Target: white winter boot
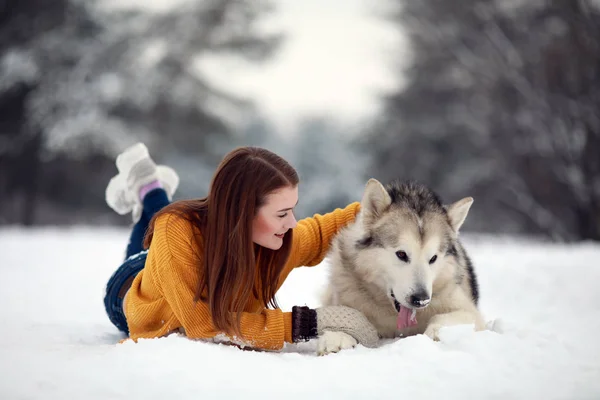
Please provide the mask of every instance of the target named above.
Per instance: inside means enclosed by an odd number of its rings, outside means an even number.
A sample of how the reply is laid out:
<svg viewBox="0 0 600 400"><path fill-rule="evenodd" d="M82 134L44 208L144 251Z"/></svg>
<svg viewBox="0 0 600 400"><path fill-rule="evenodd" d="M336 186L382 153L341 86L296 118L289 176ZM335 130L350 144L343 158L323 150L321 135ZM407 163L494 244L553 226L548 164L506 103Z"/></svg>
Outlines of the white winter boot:
<svg viewBox="0 0 600 400"><path fill-rule="evenodd" d="M170 201L179 183L179 178L176 172L172 168L161 165L157 166L149 155L147 147L142 143L137 143L118 155L116 159L116 163L119 173L111 179L106 189L105 195L107 204L120 215L124 215L132 211L132 217L134 222L139 221L142 210L142 199L140 196L140 189L145 185L158 181L165 190Z"/></svg>

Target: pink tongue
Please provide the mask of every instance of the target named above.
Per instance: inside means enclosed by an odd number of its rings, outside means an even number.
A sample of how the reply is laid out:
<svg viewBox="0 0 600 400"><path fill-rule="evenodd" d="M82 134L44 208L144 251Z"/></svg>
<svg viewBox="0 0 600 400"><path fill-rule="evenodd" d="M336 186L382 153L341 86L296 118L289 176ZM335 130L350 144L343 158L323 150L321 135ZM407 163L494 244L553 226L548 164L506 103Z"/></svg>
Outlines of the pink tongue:
<svg viewBox="0 0 600 400"><path fill-rule="evenodd" d="M397 318L397 329L400 330L404 329L408 327L414 326L417 324L416 315L414 319L411 319L413 311L403 306L401 306Z"/></svg>

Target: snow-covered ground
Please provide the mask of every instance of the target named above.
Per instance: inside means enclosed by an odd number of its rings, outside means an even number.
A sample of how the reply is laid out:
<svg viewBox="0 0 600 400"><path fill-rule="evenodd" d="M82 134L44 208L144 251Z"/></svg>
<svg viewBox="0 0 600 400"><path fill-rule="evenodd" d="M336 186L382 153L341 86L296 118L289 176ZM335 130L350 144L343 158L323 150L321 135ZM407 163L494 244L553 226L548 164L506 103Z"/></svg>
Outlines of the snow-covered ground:
<svg viewBox="0 0 600 400"><path fill-rule="evenodd" d="M191 341L178 336L132 343L117 344L121 337L105 316L102 299L105 282L120 262L127 237L125 229L82 228L25 230L14 228L0 229L0 320L0 399L251 399L289 398L308 399L332 398L381 399L600 399L600 245L585 244L569 246L550 245L519 240L465 238L466 244L475 262L481 285L481 307L488 320L501 319L504 333L489 331L474 333L463 327L446 329L441 342L436 343L423 336L391 341L376 349L359 348L324 357L314 355L314 342L286 347L282 353L242 351L232 347ZM302 268L290 275L279 296L281 307L288 310L295 304L318 305L318 293L328 271L325 264L312 268Z"/></svg>

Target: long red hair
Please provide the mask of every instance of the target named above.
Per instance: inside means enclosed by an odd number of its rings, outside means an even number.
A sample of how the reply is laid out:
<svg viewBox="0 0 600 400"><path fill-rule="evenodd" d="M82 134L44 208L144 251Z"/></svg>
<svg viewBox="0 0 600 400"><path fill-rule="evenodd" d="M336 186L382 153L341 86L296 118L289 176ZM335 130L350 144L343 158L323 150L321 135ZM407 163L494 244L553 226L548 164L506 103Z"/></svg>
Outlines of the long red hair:
<svg viewBox="0 0 600 400"><path fill-rule="evenodd" d="M241 147L230 152L223 158L212 179L207 198L174 202L156 213L151 222L143 244L148 249L153 236L154 222L161 214L174 213L187 219L201 230L204 254L198 258L200 263L200 277L195 300L202 300L208 303L214 327L220 331L241 336L240 327L241 315L252 295L261 300L265 307L277 307L275 296L280 275L289 256L292 239L292 230L286 232L282 247L275 251L257 245L252 242L252 222L260 207L265 203L267 195L284 187L295 187L299 181L297 173L289 163L279 156L265 149L254 147ZM196 241L200 249L200 237Z"/></svg>

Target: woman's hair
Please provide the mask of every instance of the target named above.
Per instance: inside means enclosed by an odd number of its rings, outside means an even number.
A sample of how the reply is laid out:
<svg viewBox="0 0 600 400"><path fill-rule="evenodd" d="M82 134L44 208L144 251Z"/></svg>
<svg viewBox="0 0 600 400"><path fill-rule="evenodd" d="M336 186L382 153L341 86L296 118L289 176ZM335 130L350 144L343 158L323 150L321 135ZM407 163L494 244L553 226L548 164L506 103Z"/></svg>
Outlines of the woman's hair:
<svg viewBox="0 0 600 400"><path fill-rule="evenodd" d="M148 248L153 237L154 222L161 214L174 213L187 219L201 230L203 245L197 240L198 246L204 250L200 267L201 274L195 300L207 301L214 326L218 330L241 337L240 324L242 314L252 294L266 306L278 307L274 296L279 284L279 278L291 250L292 230L285 234L282 247L276 251L254 244L252 240L252 223L260 207L265 204L268 195L284 187L295 187L299 181L297 173L289 163L279 156L265 149L254 147L241 147L232 151L225 156L215 172L206 198L174 202L161 210L153 217L145 237L144 246Z"/></svg>

